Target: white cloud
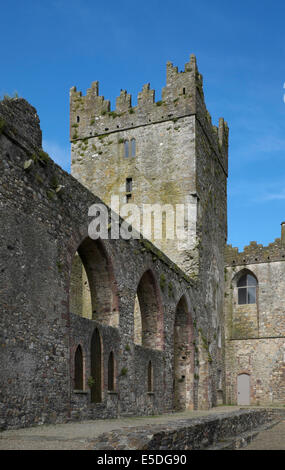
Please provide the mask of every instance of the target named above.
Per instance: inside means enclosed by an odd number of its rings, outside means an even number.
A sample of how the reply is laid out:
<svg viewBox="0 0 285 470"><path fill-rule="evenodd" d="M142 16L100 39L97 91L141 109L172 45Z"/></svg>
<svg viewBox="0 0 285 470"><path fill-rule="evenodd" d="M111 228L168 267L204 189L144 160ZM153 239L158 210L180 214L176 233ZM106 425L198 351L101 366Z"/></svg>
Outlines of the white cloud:
<svg viewBox="0 0 285 470"><path fill-rule="evenodd" d="M266 201L280 200L284 200L285 198L285 189L281 189L279 192L265 193L261 198L261 200Z"/></svg>
<svg viewBox="0 0 285 470"><path fill-rule="evenodd" d="M43 140L43 148L55 162L65 170L65 171L70 172L70 165L71 156L70 145L62 146L55 142L47 140Z"/></svg>

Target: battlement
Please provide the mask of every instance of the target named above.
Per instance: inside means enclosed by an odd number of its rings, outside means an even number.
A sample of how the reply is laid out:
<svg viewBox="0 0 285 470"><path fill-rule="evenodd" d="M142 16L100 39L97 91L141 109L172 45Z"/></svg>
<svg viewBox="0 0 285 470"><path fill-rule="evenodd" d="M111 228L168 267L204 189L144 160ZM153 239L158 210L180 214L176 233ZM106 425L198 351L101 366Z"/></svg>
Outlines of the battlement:
<svg viewBox="0 0 285 470"><path fill-rule="evenodd" d="M132 96L122 89L116 100L115 110L111 110L110 100L105 100L104 96L99 96L99 81L94 81L84 97L74 86L70 90L70 141L95 137L100 135L171 120L175 121L185 116L196 115L207 134L216 153L222 155L223 164L226 168L227 162L228 130L227 124L221 117L218 128L212 125L211 118L205 106L203 90L203 76L199 74L195 57L192 53L189 62L185 64L184 71L179 72L177 67L174 67L172 63L168 62L166 68L166 85L162 90L162 99L155 102L155 90L151 89L149 83L145 84L138 94L137 106L132 106Z"/></svg>
<svg viewBox="0 0 285 470"><path fill-rule="evenodd" d="M227 245L225 251L225 263L230 266L248 264L262 263L274 261L285 261L285 222L282 222L281 227L281 238L277 238L271 243L267 246L263 246L262 244L259 244L255 241L251 241L249 245L244 247L244 251L239 252L238 248Z"/></svg>

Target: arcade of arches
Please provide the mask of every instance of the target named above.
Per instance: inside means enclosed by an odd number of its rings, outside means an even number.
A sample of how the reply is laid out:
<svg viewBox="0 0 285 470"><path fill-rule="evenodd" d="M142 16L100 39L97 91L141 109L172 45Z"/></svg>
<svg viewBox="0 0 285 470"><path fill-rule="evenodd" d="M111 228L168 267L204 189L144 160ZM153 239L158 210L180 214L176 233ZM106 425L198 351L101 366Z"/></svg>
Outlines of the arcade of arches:
<svg viewBox="0 0 285 470"><path fill-rule="evenodd" d="M81 344L77 345L74 356L73 381L75 390L85 390L90 387L90 403L101 403L105 392L115 392L118 372L116 365L117 360L116 354L113 350L108 353L108 359L106 365L106 382L104 368L105 361L104 342L103 336L100 330L100 325L118 328L120 321L113 269L111 262L104 249L102 242L94 241L87 238L82 242L74 256L71 270L69 299L71 313L93 321L99 326L94 328L89 345L89 351L83 351ZM172 366L173 384L173 408L177 410L188 408L193 408L194 366L194 350L193 343L194 335L192 317L184 294L180 299L175 310L172 339L173 343L173 362ZM138 281L133 308L133 344L147 350L164 351L164 318L163 305L160 290L154 273L150 270L146 270ZM148 393L155 393L156 373L155 366L150 359L145 368L145 388ZM90 371L86 370L85 354L91 355L88 362Z"/></svg>

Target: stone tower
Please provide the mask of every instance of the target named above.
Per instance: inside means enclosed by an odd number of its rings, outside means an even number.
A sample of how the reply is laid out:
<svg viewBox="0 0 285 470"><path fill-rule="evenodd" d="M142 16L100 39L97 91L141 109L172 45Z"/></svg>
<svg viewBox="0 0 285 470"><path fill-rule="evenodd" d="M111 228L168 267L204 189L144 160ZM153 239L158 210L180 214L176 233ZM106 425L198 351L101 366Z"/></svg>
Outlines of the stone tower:
<svg viewBox="0 0 285 470"><path fill-rule="evenodd" d="M171 259L189 275L198 276L203 254L210 248L210 259L214 255L216 264L220 264L226 236L226 184L227 172L228 128L223 119L219 119L219 128L213 126L204 102L203 87L203 80L198 71L195 56L192 54L182 73L168 61L167 66L166 86L162 89L162 100L155 102L155 91L150 89L150 85L146 84L138 95L137 106L132 107L131 96L123 89L117 99L115 109L111 111L110 102L99 95L98 82L93 82L85 97L74 86L70 91L70 135L72 146L72 174L85 186L100 197L106 204L111 205L111 196L117 196L121 206L127 202L136 204L142 212L143 205L158 204L166 209L162 219L162 237L156 234L154 227L147 237ZM177 231L174 232L174 239L166 236L165 229L166 222L171 224L173 213L167 211L170 204L174 211L174 218L178 225L177 204L181 208L182 203L184 207L183 229L187 235L187 241L177 240ZM139 229L145 228L144 221L141 215Z"/></svg>
<svg viewBox="0 0 285 470"><path fill-rule="evenodd" d="M203 77L198 71L195 55L191 55L182 73L168 61L167 66L166 86L162 90L162 101L155 101L155 93L147 83L138 95L137 106L132 106L131 96L123 89L117 99L115 109L111 110L110 102L99 95L98 82L93 82L85 97L74 86L70 91L70 134L72 150L72 175L110 206L111 196L117 196L120 206L131 207L131 203L139 207L141 220L144 206L149 204L175 207L185 205L184 229L189 236L186 242L177 239L177 230L173 239L167 237L156 239L155 229L147 237L144 232L145 226L142 222L140 228L141 232L159 248L189 276L195 281L198 296L202 301L202 309L199 313L207 339L201 334L201 352L199 373L201 389L213 390L213 396L199 396L199 402L221 403L223 399L224 380L224 321L223 310L224 288L224 250L227 237L227 205L228 127L224 119L220 117L218 127L213 125L205 104L203 90ZM166 214L162 221L163 230L168 220ZM209 356L214 357L213 363L209 362ZM116 213L118 208L111 206ZM177 210L174 217L177 222ZM194 311L198 306L191 306Z"/></svg>

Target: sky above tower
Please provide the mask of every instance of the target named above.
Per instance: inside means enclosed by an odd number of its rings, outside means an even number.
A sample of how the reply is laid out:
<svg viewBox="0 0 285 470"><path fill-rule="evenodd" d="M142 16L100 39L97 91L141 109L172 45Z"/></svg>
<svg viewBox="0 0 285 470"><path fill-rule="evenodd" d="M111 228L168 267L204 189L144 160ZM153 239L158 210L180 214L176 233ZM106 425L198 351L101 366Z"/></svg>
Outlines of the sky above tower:
<svg viewBox="0 0 285 470"><path fill-rule="evenodd" d="M214 125L223 116L230 128L229 143L228 215L228 242L241 249L252 240L266 245L280 235L280 224L285 218L285 98L285 44L284 29L285 5L283 1L220 1L202 0L195 2L190 0L114 1L103 2L94 0L58 0L45 2L12 0L1 5L1 66L0 95L17 93L29 101L38 110L43 134L43 147L66 171L70 170L69 116L69 89L74 85L85 94L92 81L99 80L99 93L111 101L112 110L122 88L132 94L132 104L136 105L138 93L148 81L158 101L161 97L161 90L166 80L166 64L169 60L182 71L192 52L196 55L199 71L203 75L205 100Z"/></svg>

